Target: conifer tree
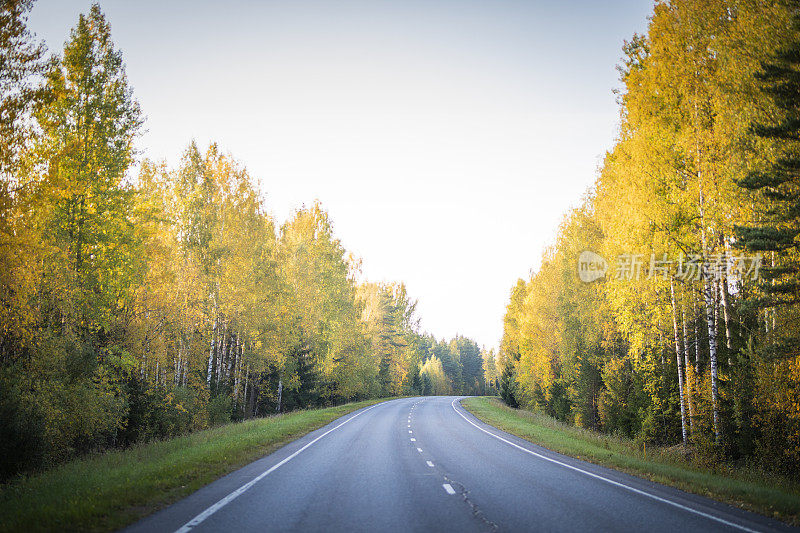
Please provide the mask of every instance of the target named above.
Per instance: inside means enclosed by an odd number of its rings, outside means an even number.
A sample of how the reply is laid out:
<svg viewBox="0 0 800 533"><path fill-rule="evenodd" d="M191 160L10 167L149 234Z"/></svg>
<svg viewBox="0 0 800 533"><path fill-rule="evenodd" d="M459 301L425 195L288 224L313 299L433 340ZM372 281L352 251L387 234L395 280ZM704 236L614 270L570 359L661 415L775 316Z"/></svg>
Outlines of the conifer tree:
<svg viewBox="0 0 800 533"><path fill-rule="evenodd" d="M775 255L775 261L764 265L760 271L767 281L760 286L766 296L764 306L800 303L800 263L798 255L800 228L800 13L800 2L792 2L794 16L791 22L794 39L775 54L772 60L763 64L762 69L756 76L760 81L763 90L776 108L771 121L754 124L752 129L756 136L771 142L775 154L760 168L752 171L737 183L742 188L759 193L761 198L757 208L757 218L752 225L737 226L737 232L740 245L747 250Z"/></svg>

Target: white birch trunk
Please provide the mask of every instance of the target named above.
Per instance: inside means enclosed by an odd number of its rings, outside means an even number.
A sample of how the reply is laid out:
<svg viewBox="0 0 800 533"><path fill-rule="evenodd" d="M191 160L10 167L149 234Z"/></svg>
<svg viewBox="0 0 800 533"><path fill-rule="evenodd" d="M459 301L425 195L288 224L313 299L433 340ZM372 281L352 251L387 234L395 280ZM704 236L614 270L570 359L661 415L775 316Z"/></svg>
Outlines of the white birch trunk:
<svg viewBox="0 0 800 533"><path fill-rule="evenodd" d="M732 315L730 308L729 299L730 301L729 292L727 271L728 261L728 255L727 244L723 236L721 235L720 239L725 248L724 262L725 266L724 270L721 272L720 283L720 295L722 306L726 338L726 347L729 351L732 350L732 334L730 324L730 319ZM730 364L730 357L729 359L729 366Z"/></svg>
<svg viewBox="0 0 800 533"><path fill-rule="evenodd" d="M670 278L670 290L672 310L673 326L676 355L680 406L681 414L682 436L684 445L688 444L688 438L686 418L686 411L684 399L683 370L683 348L678 328L677 319L676 302L674 288L674 283L672 278Z"/></svg>
<svg viewBox="0 0 800 533"><path fill-rule="evenodd" d="M234 397L234 402L238 403L239 388L240 382L240 360L241 356L242 344L238 335L237 335L236 339L237 339L235 351L235 355L234 368L233 372L234 374L234 389L233 393Z"/></svg>
<svg viewBox="0 0 800 533"><path fill-rule="evenodd" d="M715 441L718 445L721 437L719 415L718 380L717 355L717 329L715 319L714 285L713 281L707 278L704 291L705 297L705 304L708 324L709 346L710 369L711 375L711 390Z"/></svg>
<svg viewBox="0 0 800 533"><path fill-rule="evenodd" d="M282 379L280 376L279 379L277 394L277 405L276 412L280 413L281 409L282 395L282 391L283 387L282 383Z"/></svg>
<svg viewBox="0 0 800 533"><path fill-rule="evenodd" d="M689 340L686 318L684 296L684 291L682 288L680 301L681 307L681 316L684 345L684 360L686 396L689 417L688 417L690 433L693 434L694 430L694 409L693 404L692 391L694 384L689 377L691 366L689 354L688 338Z"/></svg>
<svg viewBox="0 0 800 533"><path fill-rule="evenodd" d="M208 361L207 378L207 385L210 390L213 368L214 370L214 354L216 345L216 341L218 324L218 320L215 313L214 323L212 333L212 337L210 345Z"/></svg>

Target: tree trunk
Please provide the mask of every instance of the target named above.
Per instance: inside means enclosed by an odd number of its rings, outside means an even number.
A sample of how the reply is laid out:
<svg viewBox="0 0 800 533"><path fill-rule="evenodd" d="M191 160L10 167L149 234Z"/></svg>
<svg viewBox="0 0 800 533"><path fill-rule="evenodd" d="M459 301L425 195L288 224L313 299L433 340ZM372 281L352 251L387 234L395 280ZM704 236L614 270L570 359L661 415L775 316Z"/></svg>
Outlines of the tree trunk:
<svg viewBox="0 0 800 533"><path fill-rule="evenodd" d="M723 235L721 233L720 240L724 247L724 268L721 273L720 282L721 289L720 294L722 304L726 338L726 347L729 352L732 350L732 342L731 321L732 313L730 305L730 294L727 275L728 269L728 247ZM729 366L730 364L730 355L729 357Z"/></svg>
<svg viewBox="0 0 800 533"><path fill-rule="evenodd" d="M732 365L730 354L732 350L732 340L729 316L730 316L728 300L729 301L726 278L722 278L720 281L720 296L722 304L723 316L726 338L726 346L728 353L728 367Z"/></svg>
<svg viewBox="0 0 800 533"><path fill-rule="evenodd" d="M231 347L234 341L235 334L232 332L227 332L226 334L223 351L222 365L220 371L222 382L225 384L229 383L231 358Z"/></svg>
<svg viewBox="0 0 800 533"><path fill-rule="evenodd" d="M209 353L207 375L207 385L210 390L211 384L212 376L214 368L214 359L218 326L218 318L216 314L216 303L215 306L215 313Z"/></svg>
<svg viewBox="0 0 800 533"><path fill-rule="evenodd" d="M249 374L249 366L245 367L244 384L243 400L244 398L243 406L243 414L244 418L249 418L248 405L248 396Z"/></svg>
<svg viewBox="0 0 800 533"><path fill-rule="evenodd" d="M223 318L221 325L221 332L218 336L217 357L215 373L215 377L217 386L219 386L221 376L224 353L224 345L226 340L227 334L227 321Z"/></svg>
<svg viewBox="0 0 800 533"><path fill-rule="evenodd" d="M282 379L280 376L279 379L277 394L277 403L276 412L281 413L282 391L283 387L282 383Z"/></svg>
<svg viewBox="0 0 800 533"><path fill-rule="evenodd" d="M178 336L180 336L180 341L181 351L183 355L181 360L182 364L181 369L181 377L179 385L186 386L188 360L188 356L183 333Z"/></svg>
<svg viewBox="0 0 800 533"><path fill-rule="evenodd" d="M682 287L680 300L681 308L681 317L684 342L684 360L686 399L689 414L688 418L689 424L690 434L694 434L694 411L692 394L692 390L694 386L694 381L690 375L691 371L691 364L689 354L688 337L689 339L686 318L684 296L685 292Z"/></svg>
<svg viewBox="0 0 800 533"><path fill-rule="evenodd" d="M684 445L688 444L688 436L686 418L686 411L684 399L683 368L684 352L678 328L677 319L676 302L674 288L674 281L670 277L670 290L672 310L674 338L676 354L680 406L681 414L682 436Z"/></svg>
<svg viewBox="0 0 800 533"><path fill-rule="evenodd" d="M695 299L693 295L692 300L693 328L694 330L695 356L695 376L699 376L701 367L700 340L699 329L698 324L700 320L696 307Z"/></svg>
<svg viewBox="0 0 800 533"><path fill-rule="evenodd" d="M248 409L250 414L249 417L255 416L256 397L258 393L258 388L254 382L251 386L251 392L249 401L249 405Z"/></svg>
<svg viewBox="0 0 800 533"><path fill-rule="evenodd" d="M708 330L708 336L711 379L711 387L714 431L716 444L720 444L721 434L719 420L718 376L717 359L717 329L715 319L714 285L713 280L706 277L704 291Z"/></svg>
<svg viewBox="0 0 800 533"><path fill-rule="evenodd" d="M242 344L237 334L237 340L235 350L235 358L233 366L234 382L234 390L233 394L235 403L238 404L238 400L240 380L240 358L242 347L241 349Z"/></svg>
<svg viewBox="0 0 800 533"><path fill-rule="evenodd" d="M709 253L705 215L705 203L702 182L701 164L702 160L698 142L696 138L696 157L699 201L701 241L702 245L704 295L705 307L707 320L709 352L711 379L713 419L715 443L720 444L720 438L717 355L717 332L716 311L717 313L715 283L708 271L707 264Z"/></svg>
<svg viewBox="0 0 800 533"><path fill-rule="evenodd" d="M77 235L75 240L76 258L75 268L77 273L80 273L82 269L83 257L83 244L84 236L85 214L86 209L85 206L85 196L81 195L79 203L80 207L77 219ZM82 287L80 275L78 278L80 287Z"/></svg>

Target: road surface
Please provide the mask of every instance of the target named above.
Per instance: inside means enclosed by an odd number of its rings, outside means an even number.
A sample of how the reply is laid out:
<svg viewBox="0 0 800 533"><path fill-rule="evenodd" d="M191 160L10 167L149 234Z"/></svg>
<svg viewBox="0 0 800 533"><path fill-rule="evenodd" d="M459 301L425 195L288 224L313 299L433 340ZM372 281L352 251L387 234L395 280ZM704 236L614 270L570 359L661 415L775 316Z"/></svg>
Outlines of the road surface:
<svg viewBox="0 0 800 533"><path fill-rule="evenodd" d="M274 531L419 531L423 532L520 531L660 531L672 533L690 531L795 531L784 524L704 498L551 452L482 423L463 409L455 397L425 397L390 401L356 411L203 488L188 497L130 527L128 531L227 531L236 533Z"/></svg>

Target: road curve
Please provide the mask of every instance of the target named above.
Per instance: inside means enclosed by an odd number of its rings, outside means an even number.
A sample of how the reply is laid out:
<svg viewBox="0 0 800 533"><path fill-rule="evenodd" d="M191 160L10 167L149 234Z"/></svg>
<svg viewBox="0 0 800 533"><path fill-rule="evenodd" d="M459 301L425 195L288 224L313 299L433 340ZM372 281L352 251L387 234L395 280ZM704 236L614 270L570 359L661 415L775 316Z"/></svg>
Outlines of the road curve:
<svg viewBox="0 0 800 533"><path fill-rule="evenodd" d="M478 421L452 397L424 397L389 401L356 411L210 484L191 495L129 527L126 531L234 531L238 533L253 531L456 531L660 531L674 533L678 531L799 531L784 524L727 505L549 451Z"/></svg>

